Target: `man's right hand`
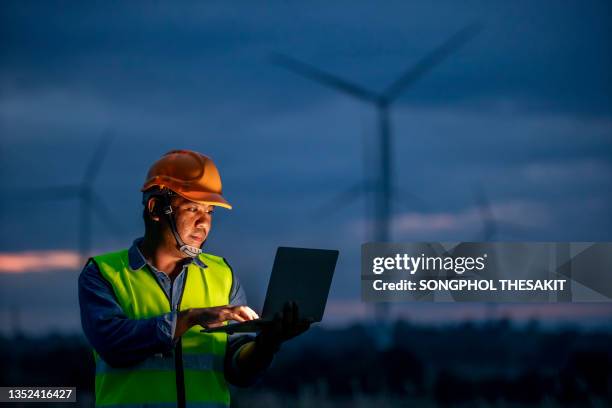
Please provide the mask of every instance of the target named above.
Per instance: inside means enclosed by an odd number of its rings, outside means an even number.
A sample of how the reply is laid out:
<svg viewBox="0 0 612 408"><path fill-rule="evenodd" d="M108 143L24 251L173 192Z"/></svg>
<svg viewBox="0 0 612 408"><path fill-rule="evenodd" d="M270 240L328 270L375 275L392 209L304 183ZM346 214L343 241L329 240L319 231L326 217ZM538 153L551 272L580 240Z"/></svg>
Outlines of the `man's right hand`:
<svg viewBox="0 0 612 408"><path fill-rule="evenodd" d="M188 313L191 313L191 321L192 325L200 325L206 328L219 327L226 321L232 320L234 321L241 322L259 318L256 312L247 306L222 306L206 308L198 308L190 309Z"/></svg>
<svg viewBox="0 0 612 408"><path fill-rule="evenodd" d="M234 306L227 305L207 308L197 308L189 309L179 312L177 324L174 337L175 340L182 335L191 327L195 325L200 325L206 328L219 327L226 321L231 320L241 322L259 318L256 312L247 306Z"/></svg>

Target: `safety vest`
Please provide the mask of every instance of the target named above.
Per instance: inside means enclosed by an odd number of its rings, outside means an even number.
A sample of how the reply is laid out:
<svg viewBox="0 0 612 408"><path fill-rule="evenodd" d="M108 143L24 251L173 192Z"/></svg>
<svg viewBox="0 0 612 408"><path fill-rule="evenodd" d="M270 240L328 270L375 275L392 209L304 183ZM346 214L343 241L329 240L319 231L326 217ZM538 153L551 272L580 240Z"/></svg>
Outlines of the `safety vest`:
<svg viewBox="0 0 612 408"><path fill-rule="evenodd" d="M114 368L105 363L94 350L96 369L95 384L96 406L123 408L141 407L164 408L185 406L194 408L229 407L230 397L223 370L228 335L224 333L205 334L200 332L202 326L196 325L188 330L169 353L152 355L141 363L127 368ZM131 319L145 319L171 312L171 301L161 287L153 273L147 266L133 271L129 265L127 249L94 257L102 276L111 284L123 312ZM232 281L232 271L223 258L208 254L199 254L200 259L208 266L204 269L193 262L187 267L184 288L179 304L179 311L190 308L209 307L229 304Z"/></svg>

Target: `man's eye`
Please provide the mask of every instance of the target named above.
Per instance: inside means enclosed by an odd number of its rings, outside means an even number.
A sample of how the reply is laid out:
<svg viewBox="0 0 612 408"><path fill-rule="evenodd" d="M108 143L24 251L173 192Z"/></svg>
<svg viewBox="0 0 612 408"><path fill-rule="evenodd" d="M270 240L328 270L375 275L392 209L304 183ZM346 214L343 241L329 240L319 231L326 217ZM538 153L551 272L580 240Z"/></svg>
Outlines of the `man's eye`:
<svg viewBox="0 0 612 408"><path fill-rule="evenodd" d="M198 209L195 207L190 207L188 210L192 212L197 212Z"/></svg>

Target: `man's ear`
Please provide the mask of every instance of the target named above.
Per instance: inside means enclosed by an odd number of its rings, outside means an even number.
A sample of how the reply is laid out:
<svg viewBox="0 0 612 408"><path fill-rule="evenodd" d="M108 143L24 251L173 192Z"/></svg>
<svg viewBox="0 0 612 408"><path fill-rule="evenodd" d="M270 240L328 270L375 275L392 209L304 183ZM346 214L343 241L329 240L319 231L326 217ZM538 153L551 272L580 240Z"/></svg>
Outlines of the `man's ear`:
<svg viewBox="0 0 612 408"><path fill-rule="evenodd" d="M160 221L161 208L161 204L158 198L156 197L150 197L147 202L147 209L150 217L153 221L158 222Z"/></svg>

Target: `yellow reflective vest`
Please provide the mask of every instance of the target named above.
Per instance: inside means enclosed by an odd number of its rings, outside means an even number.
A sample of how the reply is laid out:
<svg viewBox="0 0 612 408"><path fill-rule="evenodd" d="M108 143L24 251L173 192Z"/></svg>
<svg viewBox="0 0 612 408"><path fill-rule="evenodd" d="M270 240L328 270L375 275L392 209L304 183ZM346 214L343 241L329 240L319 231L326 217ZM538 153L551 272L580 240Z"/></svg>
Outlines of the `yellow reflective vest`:
<svg viewBox="0 0 612 408"><path fill-rule="evenodd" d="M128 368L114 368L105 363L94 350L96 368L95 385L96 406L121 408L150 407L165 408L183 406L196 408L229 407L230 397L223 370L228 335L224 333L205 334L200 332L202 326L196 325L185 333L170 353L152 355L142 362ZM145 319L171 312L171 301L159 284L152 271L146 266L136 270L130 269L127 249L94 257L101 274L111 285L123 311L129 319ZM200 258L208 268L202 268L192 261L187 268L184 288L179 304L179 310L228 305L232 283L232 271L223 258L209 254L199 254Z"/></svg>

